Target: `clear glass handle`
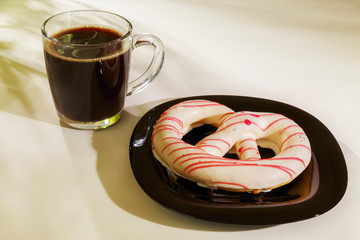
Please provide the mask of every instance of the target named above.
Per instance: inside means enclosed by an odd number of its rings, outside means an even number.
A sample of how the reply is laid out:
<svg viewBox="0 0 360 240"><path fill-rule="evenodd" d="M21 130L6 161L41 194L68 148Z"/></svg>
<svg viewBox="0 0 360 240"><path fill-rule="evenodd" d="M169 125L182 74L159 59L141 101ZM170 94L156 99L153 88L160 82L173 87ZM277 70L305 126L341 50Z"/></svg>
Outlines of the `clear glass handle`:
<svg viewBox="0 0 360 240"><path fill-rule="evenodd" d="M153 81L160 71L163 65L164 57L163 44L159 38L151 34L137 34L132 37L132 51L139 47L147 45L150 45L154 47L154 53L151 62L145 72L141 76L134 80L130 80L128 89L127 96L134 94L142 90L146 87Z"/></svg>

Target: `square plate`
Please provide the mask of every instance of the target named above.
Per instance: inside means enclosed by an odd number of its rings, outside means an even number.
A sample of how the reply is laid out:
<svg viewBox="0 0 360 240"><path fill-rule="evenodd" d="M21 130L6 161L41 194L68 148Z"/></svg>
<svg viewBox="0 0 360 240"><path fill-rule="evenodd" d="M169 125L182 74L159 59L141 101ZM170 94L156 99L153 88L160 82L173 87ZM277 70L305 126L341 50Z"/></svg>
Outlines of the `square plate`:
<svg viewBox="0 0 360 240"><path fill-rule="evenodd" d="M346 191L347 183L347 172L345 160L341 150L336 140L329 130L321 122L311 115L300 109L287 104L271 100L250 97L217 95L213 96L197 96L173 100L159 105L148 111L138 122L133 132L130 143L130 160L134 176L141 187L151 198L163 206L182 214L205 220L226 223L255 225L284 223L298 221L314 217L326 212L335 206L341 199ZM303 128L309 138L312 149L312 159L306 170L293 181L288 184L268 192L263 192L259 194L255 194L244 192L230 192L200 187L195 183L177 176L172 172L163 167L154 157L152 152L151 139L154 124L163 112L170 107L180 102L194 99L203 99L218 102L227 106L235 111L273 112L282 114L292 119ZM209 130L205 127L196 129L184 136L191 142L192 138L199 137Z"/></svg>

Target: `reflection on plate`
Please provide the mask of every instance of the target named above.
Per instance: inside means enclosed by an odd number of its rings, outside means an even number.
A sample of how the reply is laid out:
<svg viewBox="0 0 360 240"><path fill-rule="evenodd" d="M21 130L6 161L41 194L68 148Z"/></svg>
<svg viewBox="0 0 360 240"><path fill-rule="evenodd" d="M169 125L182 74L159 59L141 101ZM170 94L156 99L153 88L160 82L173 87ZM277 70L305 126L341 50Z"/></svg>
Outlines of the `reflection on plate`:
<svg viewBox="0 0 360 240"><path fill-rule="evenodd" d="M280 102L257 98L237 96L197 96L174 100L162 104L150 110L140 119L135 128L130 143L130 157L133 173L140 186L153 200L166 207L180 213L204 220L227 223L240 224L277 224L303 220L323 214L332 208L340 201L344 194L347 186L347 171L345 161L339 145L329 130L318 120L302 110ZM235 111L249 111L272 112L280 113L294 120L303 128L310 140L313 153L311 163L303 173L290 183L271 191L258 194L246 193L235 193L199 187L197 184L177 176L162 166L153 156L151 148L151 137L154 123L166 109L179 102L193 99L204 99L219 102L229 107ZM196 129L186 135L184 140L190 142L203 135L210 130L205 127ZM262 154L268 154L264 148Z"/></svg>

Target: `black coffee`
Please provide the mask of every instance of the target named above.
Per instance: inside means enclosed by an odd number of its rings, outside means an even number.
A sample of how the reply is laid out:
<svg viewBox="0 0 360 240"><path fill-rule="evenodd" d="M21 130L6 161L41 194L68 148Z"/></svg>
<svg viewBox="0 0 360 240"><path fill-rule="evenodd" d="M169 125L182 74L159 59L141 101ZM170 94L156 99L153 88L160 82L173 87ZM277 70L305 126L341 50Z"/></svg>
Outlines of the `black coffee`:
<svg viewBox="0 0 360 240"><path fill-rule="evenodd" d="M113 44L100 48L90 48L92 44L106 43L122 37L120 33L112 30L98 27L87 27L83 28L70 29L56 34L52 36L61 42L79 44L86 44L90 46L89 48L80 47L70 48L65 45L58 45L52 46L44 51L48 77L56 108L61 114L70 119L83 122L90 122L97 121L112 117L118 113L123 109L125 97L127 92L129 67L130 61L130 49L124 50L121 43Z"/></svg>

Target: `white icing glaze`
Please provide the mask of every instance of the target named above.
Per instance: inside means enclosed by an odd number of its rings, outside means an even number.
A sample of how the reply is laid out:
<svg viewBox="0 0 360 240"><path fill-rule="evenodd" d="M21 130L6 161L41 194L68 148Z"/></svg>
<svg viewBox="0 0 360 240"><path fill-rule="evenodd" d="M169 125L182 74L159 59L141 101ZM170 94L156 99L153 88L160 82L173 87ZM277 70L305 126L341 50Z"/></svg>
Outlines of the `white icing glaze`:
<svg viewBox="0 0 360 240"><path fill-rule="evenodd" d="M311 152L309 140L303 130L292 120L280 114L272 113L248 112L240 112L236 113L231 109L221 104L205 100L191 100L174 105L163 113L154 127L152 140L154 156L165 166L184 178L197 182L199 185L236 191L249 191L271 189L290 182L300 174L310 162ZM217 131L203 139L194 146L181 140L183 136L193 128L205 124L210 124L218 127ZM272 158L262 160L258 150L258 146L273 149L276 155ZM222 157L229 151L235 151L240 159L231 159Z"/></svg>

